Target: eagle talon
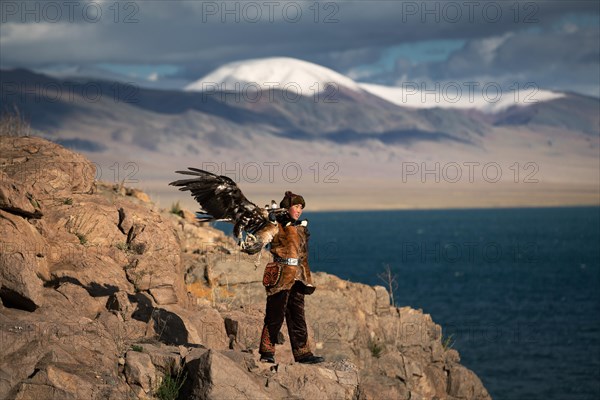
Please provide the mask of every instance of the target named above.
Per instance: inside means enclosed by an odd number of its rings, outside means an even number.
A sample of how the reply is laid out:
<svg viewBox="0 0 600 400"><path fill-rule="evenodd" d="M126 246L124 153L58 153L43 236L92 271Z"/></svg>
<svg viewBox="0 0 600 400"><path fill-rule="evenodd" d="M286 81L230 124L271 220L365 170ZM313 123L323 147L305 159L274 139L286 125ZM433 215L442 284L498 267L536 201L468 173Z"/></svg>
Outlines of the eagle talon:
<svg viewBox="0 0 600 400"><path fill-rule="evenodd" d="M254 243L249 243L241 250L244 252L251 255L258 253L262 248L264 245L263 243L259 241L255 241Z"/></svg>
<svg viewBox="0 0 600 400"><path fill-rule="evenodd" d="M241 240L241 237L238 243L241 249L243 250L247 248L251 248L256 245L257 241L258 243L259 241L256 236L250 233L246 233L246 237L245 240Z"/></svg>

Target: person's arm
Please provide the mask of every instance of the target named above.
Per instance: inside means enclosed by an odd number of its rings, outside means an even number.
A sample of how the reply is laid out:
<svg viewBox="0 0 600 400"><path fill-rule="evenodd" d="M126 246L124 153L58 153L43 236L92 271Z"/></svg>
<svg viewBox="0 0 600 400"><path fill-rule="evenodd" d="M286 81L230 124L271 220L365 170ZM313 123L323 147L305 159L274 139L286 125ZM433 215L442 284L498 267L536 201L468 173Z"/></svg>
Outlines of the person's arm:
<svg viewBox="0 0 600 400"><path fill-rule="evenodd" d="M263 247L272 241L274 236L278 233L278 227L276 223L272 224L270 223L256 233L255 232L256 241L251 245L246 247L241 251L252 255L260 252Z"/></svg>
<svg viewBox="0 0 600 400"><path fill-rule="evenodd" d="M303 228L304 226L303 233L304 239L302 242L301 254L302 262L301 264L307 273L310 274L310 268L308 263L309 253L309 249L308 245L310 234L310 233L307 227L308 221L304 221Z"/></svg>

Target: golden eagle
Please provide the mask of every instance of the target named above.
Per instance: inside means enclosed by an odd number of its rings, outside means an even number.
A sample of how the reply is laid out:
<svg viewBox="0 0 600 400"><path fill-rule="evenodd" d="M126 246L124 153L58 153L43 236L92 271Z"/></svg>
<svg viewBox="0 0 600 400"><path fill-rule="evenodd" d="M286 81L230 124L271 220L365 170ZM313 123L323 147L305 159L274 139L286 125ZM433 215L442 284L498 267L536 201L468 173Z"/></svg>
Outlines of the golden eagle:
<svg viewBox="0 0 600 400"><path fill-rule="evenodd" d="M189 190L200 206L200 213L205 214L201 219L205 221L226 221L234 224L233 233L243 251L252 254L258 253L264 244L257 240L254 234L270 224L275 224L276 218L281 214L288 211L284 209L270 207L261 208L247 199L233 180L226 176L219 175L196 168L188 167L188 171L175 171L181 174L194 176L194 178L178 180L170 183L169 185L180 187L179 190L184 191ZM247 234L243 239L243 232Z"/></svg>

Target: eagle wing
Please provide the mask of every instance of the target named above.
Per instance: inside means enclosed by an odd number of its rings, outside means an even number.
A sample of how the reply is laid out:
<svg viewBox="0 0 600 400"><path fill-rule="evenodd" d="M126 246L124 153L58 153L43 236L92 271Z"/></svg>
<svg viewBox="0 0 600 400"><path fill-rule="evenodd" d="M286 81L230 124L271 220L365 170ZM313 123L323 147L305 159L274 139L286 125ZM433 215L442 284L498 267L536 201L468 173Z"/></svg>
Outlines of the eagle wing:
<svg viewBox="0 0 600 400"><path fill-rule="evenodd" d="M188 167L188 171L175 171L181 174L194 176L194 178L178 180L170 183L169 185L176 186L182 191L189 191L201 207L201 212L210 215L215 220L227 221L234 224L234 235L240 239L243 231L253 234L269 223L268 212L247 199L233 180L226 176L218 175L196 168Z"/></svg>

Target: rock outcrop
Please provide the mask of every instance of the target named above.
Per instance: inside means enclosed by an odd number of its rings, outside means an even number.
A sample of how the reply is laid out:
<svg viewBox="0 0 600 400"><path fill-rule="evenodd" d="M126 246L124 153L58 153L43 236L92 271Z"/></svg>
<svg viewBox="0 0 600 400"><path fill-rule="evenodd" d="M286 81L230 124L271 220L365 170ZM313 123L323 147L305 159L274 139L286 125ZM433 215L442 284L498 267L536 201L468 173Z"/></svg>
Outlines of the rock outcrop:
<svg viewBox="0 0 600 400"><path fill-rule="evenodd" d="M459 353L442 345L442 329L426 314L408 307L391 307L386 289L349 282L325 273L313 274L318 290L306 300L310 340L317 353L326 356L327 362L317 365L294 364L285 327L280 338L276 365L259 363L257 350L264 312L265 295L261 282L262 267L269 256L264 252L259 259L240 253L232 240L218 231L195 220L190 212L175 214L157 208L142 191L95 181L94 163L60 146L36 137L0 137L0 399L84 399L165 398L178 392L181 399L280 399L284 398L387 399L490 399L478 376L460 364Z"/></svg>

